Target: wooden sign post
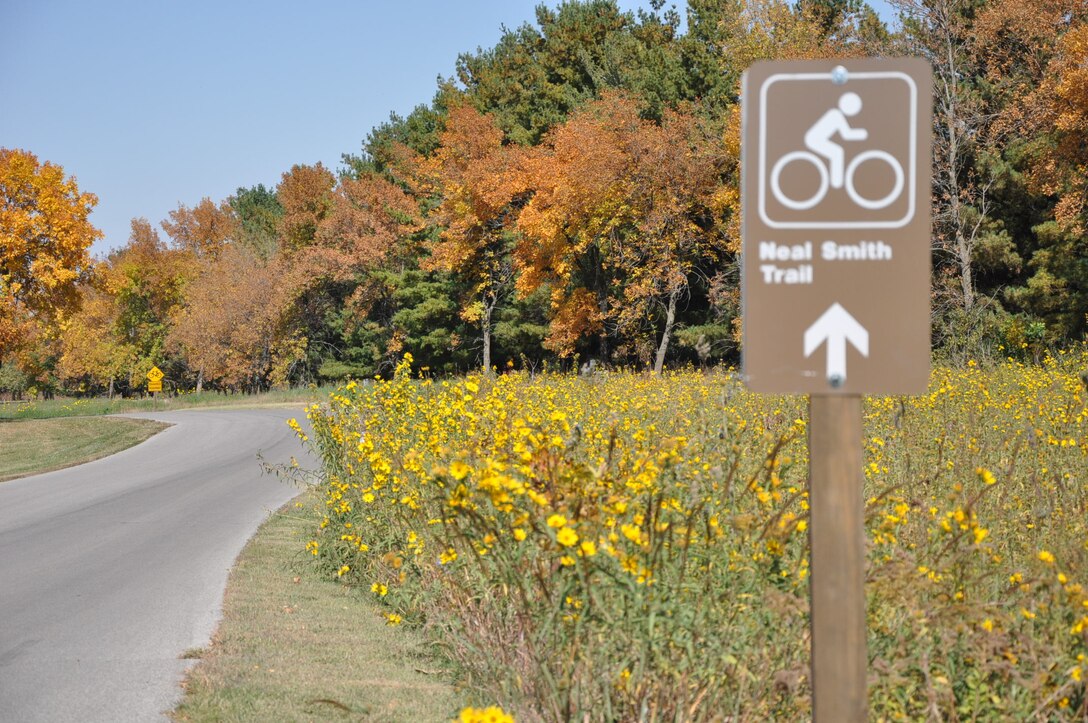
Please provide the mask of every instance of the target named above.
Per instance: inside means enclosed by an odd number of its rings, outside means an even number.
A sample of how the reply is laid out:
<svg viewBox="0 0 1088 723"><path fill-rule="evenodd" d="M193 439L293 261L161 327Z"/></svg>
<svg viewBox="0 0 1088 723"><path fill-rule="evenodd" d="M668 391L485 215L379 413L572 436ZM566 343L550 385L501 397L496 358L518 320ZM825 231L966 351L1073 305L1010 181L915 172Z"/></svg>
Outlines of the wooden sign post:
<svg viewBox="0 0 1088 723"><path fill-rule="evenodd" d="M743 372L748 386L756 392L809 395L811 611L813 714L817 723L861 723L867 719L867 676L862 394L908 394L925 392L929 375L931 68L919 58L757 62L745 74L742 93L742 231Z"/></svg>
<svg viewBox="0 0 1088 723"><path fill-rule="evenodd" d="M810 400L809 446L810 454L810 593L812 649L811 658L814 720L824 722L861 722L867 719L866 599L864 589L865 560L861 401L859 396L811 395Z"/></svg>

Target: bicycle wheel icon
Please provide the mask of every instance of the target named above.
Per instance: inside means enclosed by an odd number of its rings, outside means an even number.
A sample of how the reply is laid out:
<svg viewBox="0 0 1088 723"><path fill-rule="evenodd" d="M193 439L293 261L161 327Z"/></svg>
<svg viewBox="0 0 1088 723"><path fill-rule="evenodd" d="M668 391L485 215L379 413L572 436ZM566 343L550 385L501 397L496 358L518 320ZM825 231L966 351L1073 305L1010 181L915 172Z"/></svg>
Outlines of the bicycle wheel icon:
<svg viewBox="0 0 1088 723"><path fill-rule="evenodd" d="M845 169L844 187L849 197L856 205L869 210L879 210L892 204L901 196L904 186L905 178L902 166L895 157L885 151L873 149L861 153L854 157ZM822 202L829 192L830 184L829 171L824 161L814 153L807 151L793 151L782 156L772 168L769 180L770 190L778 202L790 209L802 211L810 209ZM871 160L883 162L892 170L895 179L891 191L882 197L868 198L858 193L854 184L854 177L857 170L862 164ZM819 183L814 193L806 198L793 198L786 194L781 188L781 176L785 167L798 162L809 163L817 169L819 177Z"/></svg>

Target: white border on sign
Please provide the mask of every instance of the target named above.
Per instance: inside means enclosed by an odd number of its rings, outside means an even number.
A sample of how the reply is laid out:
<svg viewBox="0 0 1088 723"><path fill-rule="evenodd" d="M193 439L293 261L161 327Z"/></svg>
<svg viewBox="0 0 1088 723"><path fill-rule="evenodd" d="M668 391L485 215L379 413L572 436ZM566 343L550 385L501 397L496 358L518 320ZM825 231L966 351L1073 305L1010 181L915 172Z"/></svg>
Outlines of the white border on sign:
<svg viewBox="0 0 1088 723"><path fill-rule="evenodd" d="M766 213L766 126L767 120L766 103L768 90L772 84L781 81L813 81L820 80L831 81L833 74L829 71L821 73L782 73L769 76L760 88L758 212L763 223L771 228L787 229L854 228L868 229L881 228L900 228L905 226L913 219L916 207L917 121L917 87L913 79L906 73L895 71L849 72L849 79L870 79L893 78L903 80L908 84L910 97L910 118L908 200L908 208L905 217L894 221L774 221Z"/></svg>

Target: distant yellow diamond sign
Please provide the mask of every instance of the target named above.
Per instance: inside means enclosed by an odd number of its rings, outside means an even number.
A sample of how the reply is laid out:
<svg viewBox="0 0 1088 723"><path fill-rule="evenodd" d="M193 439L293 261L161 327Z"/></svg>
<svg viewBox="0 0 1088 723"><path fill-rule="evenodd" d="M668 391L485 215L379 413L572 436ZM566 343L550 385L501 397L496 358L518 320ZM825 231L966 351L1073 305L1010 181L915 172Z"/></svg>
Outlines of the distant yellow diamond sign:
<svg viewBox="0 0 1088 723"><path fill-rule="evenodd" d="M149 372L147 373L147 377L150 382L159 382L164 378L164 374L157 366L153 366Z"/></svg>

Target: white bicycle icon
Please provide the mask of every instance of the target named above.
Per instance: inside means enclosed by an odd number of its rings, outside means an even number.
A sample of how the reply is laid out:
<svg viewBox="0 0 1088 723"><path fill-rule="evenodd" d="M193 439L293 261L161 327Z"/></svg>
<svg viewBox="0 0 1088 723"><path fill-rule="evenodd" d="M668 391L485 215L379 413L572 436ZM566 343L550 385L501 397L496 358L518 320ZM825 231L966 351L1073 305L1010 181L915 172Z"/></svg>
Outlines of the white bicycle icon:
<svg viewBox="0 0 1088 723"><path fill-rule="evenodd" d="M895 157L885 151L873 149L857 154L846 167L843 188L854 203L865 209L876 210L884 208L895 202L902 193L905 181L904 171L902 166ZM782 156L773 166L770 176L770 189L779 203L793 210L807 210L819 204L827 195L831 186L828 165L814 153L809 151L793 151ZM859 193L854 184L854 176L858 168L868 160L882 161L892 169L895 179L892 190L884 196L879 198L867 198ZM820 180L818 188L810 197L799 199L790 197L782 190L780 180L783 171L790 163L804 161L814 165L819 172Z"/></svg>
<svg viewBox="0 0 1088 723"><path fill-rule="evenodd" d="M819 204L827 195L830 188L844 188L851 200L860 207L872 210L885 208L899 198L904 188L904 171L897 159L885 151L873 149L859 153L843 168L845 152L842 141L865 141L868 137L867 129L851 126L848 117L856 116L862 109L862 98L855 92L846 92L838 100L837 105L824 113L804 134L804 144L810 150L800 150L786 153L773 165L769 180L772 193L781 204L793 210L807 210ZM868 198L858 193L854 183L855 172L862 164L871 159L881 161L892 169L895 179L892 190L882 198ZM789 196L781 189L781 175L788 164L804 161L816 167L820 177L819 187L810 197L798 199Z"/></svg>

